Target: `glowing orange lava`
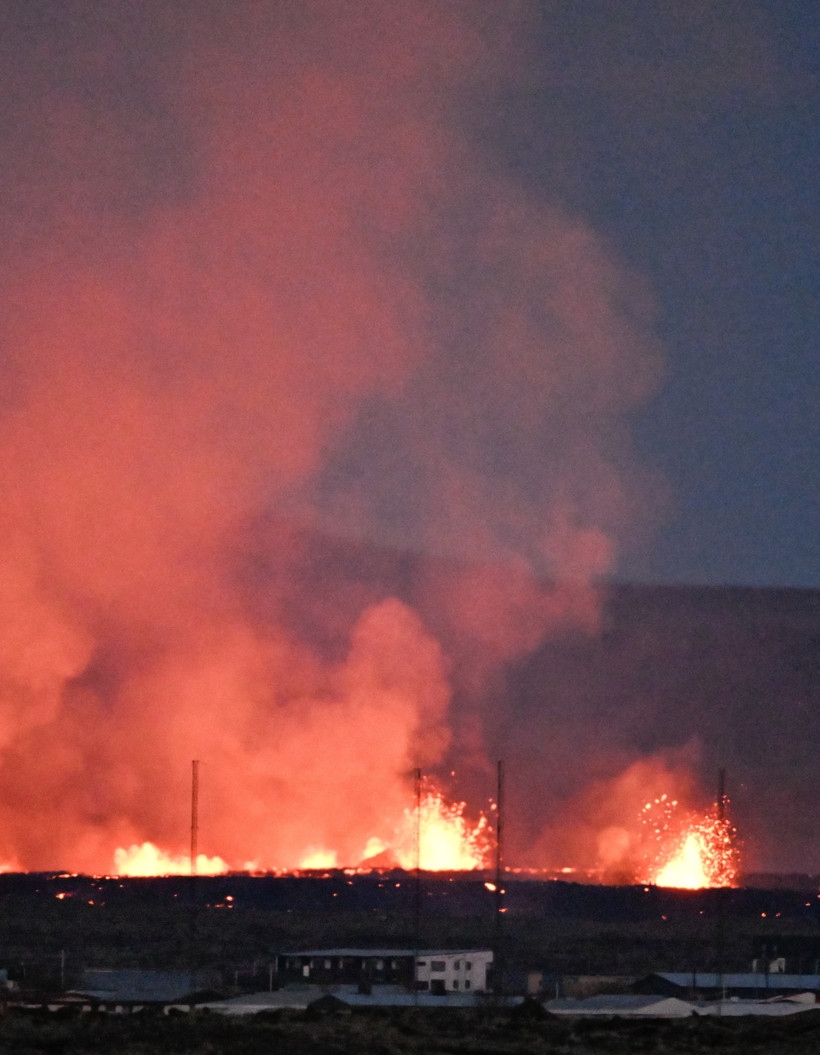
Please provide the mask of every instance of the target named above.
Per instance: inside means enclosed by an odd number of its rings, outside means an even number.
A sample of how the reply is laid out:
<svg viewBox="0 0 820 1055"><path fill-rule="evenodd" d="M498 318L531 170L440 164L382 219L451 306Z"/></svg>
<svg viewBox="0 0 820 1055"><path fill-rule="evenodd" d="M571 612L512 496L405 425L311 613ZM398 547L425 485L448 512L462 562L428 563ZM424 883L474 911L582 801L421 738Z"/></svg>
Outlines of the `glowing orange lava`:
<svg viewBox="0 0 820 1055"><path fill-rule="evenodd" d="M466 803L450 803L433 785L427 785L422 793L418 807L406 808L394 832L384 838L375 835L368 840L357 867L360 871L396 867L411 870L417 866L426 871L458 871L485 868L489 853L488 823L484 815L474 824L465 815ZM300 863L300 868L341 867L336 853L313 849ZM418 846L416 834L418 824Z"/></svg>
<svg viewBox="0 0 820 1055"><path fill-rule="evenodd" d="M471 824L464 815L465 803L447 803L441 793L430 787L422 796L419 811L419 868L430 871L448 871L481 869L486 866L489 850L487 822L483 815L477 824ZM415 836L416 810L407 808L400 832L401 839L394 849L401 868L410 869L416 866Z"/></svg>
<svg viewBox="0 0 820 1055"><path fill-rule="evenodd" d="M677 855L667 862L654 878L653 883L658 886L695 889L712 885L706 868L704 843L698 833L691 832L686 835L684 842Z"/></svg>
<svg viewBox="0 0 820 1055"><path fill-rule="evenodd" d="M681 810L677 801L664 794L644 806L641 819L644 826L645 868L639 881L658 886L686 889L698 889L706 887L733 887L737 885L738 868L736 834L734 827L722 811L715 807L704 815Z"/></svg>
<svg viewBox="0 0 820 1055"><path fill-rule="evenodd" d="M191 871L190 857L183 855L172 855L162 850L149 841L126 848L116 848L114 855L114 875L131 876L189 875ZM196 874L218 874L228 871L228 865L222 859L201 854L196 857Z"/></svg>
<svg viewBox="0 0 820 1055"><path fill-rule="evenodd" d="M465 815L465 803L450 803L432 784L424 788L418 809L406 807L393 832L384 838L375 836L369 839L358 862L342 862L335 851L319 846L309 847L297 865L297 870L313 870L355 866L359 870L398 867L411 870L417 865L416 827L418 822L418 866L427 871L459 871L485 868L489 855L488 823L484 815L474 824ZM113 874L129 876L186 875L191 873L189 855L170 853L148 841L115 850ZM231 866L218 856L210 857L200 854L196 860L196 873L201 875L226 873ZM250 870L265 870L264 863L254 862L243 867Z"/></svg>

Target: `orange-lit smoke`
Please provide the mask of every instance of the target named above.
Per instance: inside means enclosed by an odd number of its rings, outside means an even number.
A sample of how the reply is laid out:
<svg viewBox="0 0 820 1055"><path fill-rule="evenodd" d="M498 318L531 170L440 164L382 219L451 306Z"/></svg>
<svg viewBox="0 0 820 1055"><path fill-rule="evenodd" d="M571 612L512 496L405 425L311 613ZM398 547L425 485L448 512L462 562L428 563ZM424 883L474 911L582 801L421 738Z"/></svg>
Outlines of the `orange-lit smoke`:
<svg viewBox="0 0 820 1055"><path fill-rule="evenodd" d="M701 811L686 808L676 799L664 793L643 806L639 842L643 865L637 881L661 886L694 889L706 887L736 886L738 875L738 844L735 830L726 812L727 802Z"/></svg>
<svg viewBox="0 0 820 1055"><path fill-rule="evenodd" d="M640 883L687 888L737 885L739 842L725 805L695 806L699 796L691 771L691 752L682 752L676 757L650 756L632 764L612 780L602 781L587 789L554 823L541 849L542 854L562 854L560 866L609 883ZM559 864L553 856L551 866Z"/></svg>
<svg viewBox="0 0 820 1055"><path fill-rule="evenodd" d="M436 871L467 871L488 867L492 837L486 817L482 815L477 821L470 820L465 813L466 803L449 802L441 792L428 784L414 806L405 808L397 828L386 842L377 836L371 837L364 848L359 868L363 871L396 868ZM168 854L149 842L118 849L114 852L114 873L127 876L150 876L193 873L190 856ZM350 867L351 861L340 861L337 852L310 846L299 863L299 870ZM198 854L193 867L194 875L219 874L229 870L228 864L220 858ZM259 862L246 862L245 869L254 870L260 868Z"/></svg>
<svg viewBox="0 0 820 1055"><path fill-rule="evenodd" d="M454 751L449 712L455 662L484 670L531 649L556 622L591 625L595 579L615 562L617 539L633 519L638 489L621 418L650 392L657 376L651 301L582 220L508 182L482 150L476 130L488 99L518 74L528 6L502 16L495 6L412 2L403 6L286 2L269 5L149 2L59 6L45 19L23 5L5 15L3 206L0 450L0 856L29 869L113 870L115 852L157 855L151 869L185 861L190 759L201 759L200 844L208 861L292 868L307 859L358 862L372 838L387 844L406 814L412 767L434 767ZM415 604L364 585L335 594L319 563L305 568L297 522L310 531L470 559L512 571L435 575L414 585ZM439 630L464 647L445 654Z"/></svg>
<svg viewBox="0 0 820 1055"><path fill-rule="evenodd" d="M390 864L409 870L416 868L432 871L466 871L488 867L492 838L486 816L482 815L477 822L470 820L465 813L465 803L448 802L441 792L427 785L414 806L406 808L398 828L387 844L378 839L371 840L365 851L362 867L379 867Z"/></svg>

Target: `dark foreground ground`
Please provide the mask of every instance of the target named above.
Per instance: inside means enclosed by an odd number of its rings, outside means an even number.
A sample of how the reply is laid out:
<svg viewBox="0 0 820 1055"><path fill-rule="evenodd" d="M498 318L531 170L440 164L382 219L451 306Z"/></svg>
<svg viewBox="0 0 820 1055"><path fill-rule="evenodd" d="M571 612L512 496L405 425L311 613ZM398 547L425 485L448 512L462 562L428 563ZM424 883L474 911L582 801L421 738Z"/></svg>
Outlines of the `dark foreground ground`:
<svg viewBox="0 0 820 1055"><path fill-rule="evenodd" d="M820 960L820 896L813 878L807 890L672 891L641 887L606 887L558 882L510 880L502 931L495 929L494 896L486 891L481 874L423 875L421 913L415 918L413 877L403 873L351 876L338 872L310 877L233 876L131 880L63 875L0 875L0 965L22 990L57 992L76 985L87 968L190 969L193 965L219 972L230 991L268 989L278 953L297 949L346 946L365 947L497 948L501 937L511 980L537 970L549 976L604 974L637 976L657 971L749 971L754 957L763 954L789 957L789 971L814 973Z"/></svg>
<svg viewBox="0 0 820 1055"><path fill-rule="evenodd" d="M195 964L217 970L223 979L224 995L268 987L278 951L333 944L414 947L413 885L404 874L353 876L334 873L309 877L229 876L197 879L124 880L52 874L0 876L0 962L33 1004L73 986L87 967L169 968ZM720 1052L730 1055L765 1053L820 1053L820 1009L785 1018L694 1018L668 1021L570 1021L496 1009L369 1009L317 1020L289 1010L229 1019L203 1011L171 1017L154 1011L126 1016L14 1010L11 1006L0 1017L0 1055L175 1055L333 1055L473 1053L508 1055L575 1055ZM511 979L539 969L554 980L572 972L635 976L652 970L711 969L720 961L727 969L748 970L756 944L793 957L799 970L813 970L820 947L820 898L813 878L809 890L670 891L519 880L510 883L502 937ZM423 876L422 942L449 948L488 946L496 936L491 901L480 876Z"/></svg>
<svg viewBox="0 0 820 1055"><path fill-rule="evenodd" d="M530 1020L509 1012L421 1011L358 1012L343 1017L312 1020L303 1014L287 1013L236 1020L213 1015L104 1017L84 1016L70 1020L6 1015L0 1022L0 1054L33 1055L60 1053L67 1055L145 1055L179 1053L195 1055L331 1055L345 1053L381 1055L467 1053L486 1055L601 1055L663 1052L668 1055L718 1051L727 1055L781 1052L799 1055L820 1052L820 1012L807 1012L780 1020L697 1018L670 1021L572 1022L554 1019Z"/></svg>

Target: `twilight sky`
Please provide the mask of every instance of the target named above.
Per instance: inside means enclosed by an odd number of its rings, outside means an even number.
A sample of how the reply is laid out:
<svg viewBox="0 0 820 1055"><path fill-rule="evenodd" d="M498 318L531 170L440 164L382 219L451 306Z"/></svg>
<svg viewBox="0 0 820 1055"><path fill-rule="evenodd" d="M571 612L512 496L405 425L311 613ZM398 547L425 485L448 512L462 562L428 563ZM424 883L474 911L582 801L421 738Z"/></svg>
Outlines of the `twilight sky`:
<svg viewBox="0 0 820 1055"><path fill-rule="evenodd" d="M591 3L543 5L539 29L543 78L509 102L503 163L530 186L547 186L586 217L649 282L657 307L657 330L663 342L664 374L658 393L634 415L634 434L641 457L662 470L670 489L662 525L650 543L624 556L620 576L657 581L820 586L820 552L817 541L820 512L820 301L820 134L818 64L820 25L816 5L806 2Z"/></svg>

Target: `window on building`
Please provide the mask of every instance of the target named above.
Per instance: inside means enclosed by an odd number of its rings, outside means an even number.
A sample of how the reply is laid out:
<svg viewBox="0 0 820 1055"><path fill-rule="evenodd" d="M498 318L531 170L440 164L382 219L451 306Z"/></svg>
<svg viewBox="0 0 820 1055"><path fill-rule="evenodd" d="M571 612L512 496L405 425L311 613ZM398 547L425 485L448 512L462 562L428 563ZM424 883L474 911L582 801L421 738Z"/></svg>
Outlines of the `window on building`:
<svg viewBox="0 0 820 1055"><path fill-rule="evenodd" d="M418 960L417 962L417 966L420 967L426 967L427 965L427 961L423 960Z"/></svg>
<svg viewBox="0 0 820 1055"><path fill-rule="evenodd" d="M471 988L471 984L470 980L465 980L464 988L466 989L470 989Z"/></svg>
<svg viewBox="0 0 820 1055"><path fill-rule="evenodd" d="M472 968L472 962L470 961L466 961L465 965L467 970L471 970Z"/></svg>
<svg viewBox="0 0 820 1055"><path fill-rule="evenodd" d="M459 987L459 981L454 979L453 984L453 989L457 990Z"/></svg>
<svg viewBox="0 0 820 1055"><path fill-rule="evenodd" d="M440 961L433 960L431 963L431 970L437 972L444 972L446 969L446 965L445 961Z"/></svg>
<svg viewBox="0 0 820 1055"><path fill-rule="evenodd" d="M420 980L416 982L416 987L420 990L427 990L429 987L429 982L425 980Z"/></svg>
<svg viewBox="0 0 820 1055"><path fill-rule="evenodd" d="M461 962L462 961L458 960L454 962L454 969L456 970L460 970L461 968Z"/></svg>

